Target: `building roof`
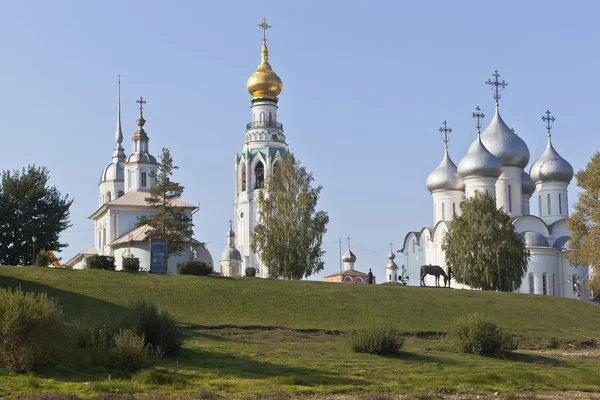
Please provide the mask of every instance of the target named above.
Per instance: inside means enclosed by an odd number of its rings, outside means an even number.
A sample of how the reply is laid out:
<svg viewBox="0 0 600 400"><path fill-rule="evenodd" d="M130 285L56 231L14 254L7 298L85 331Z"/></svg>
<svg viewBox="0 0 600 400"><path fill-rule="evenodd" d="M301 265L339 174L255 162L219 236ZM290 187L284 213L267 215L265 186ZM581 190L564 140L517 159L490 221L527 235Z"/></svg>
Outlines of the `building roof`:
<svg viewBox="0 0 600 400"><path fill-rule="evenodd" d="M83 258L85 258L85 256L89 256L97 254L97 249L93 246L77 254L72 258L65 263L64 266L68 268L72 267L72 266L78 262Z"/></svg>
<svg viewBox="0 0 600 400"><path fill-rule="evenodd" d="M481 137L478 137L470 146L466 155L459 163L458 168L458 173L461 178L478 177L488 177L497 178L501 175L502 169L502 165L498 158L491 153L484 145L482 142Z"/></svg>
<svg viewBox="0 0 600 400"><path fill-rule="evenodd" d="M91 215L90 215L89 219L93 219L97 215L107 209L116 206L147 207L153 207L146 202L146 198L150 196L149 192L143 191L131 191L124 194L124 195L104 204ZM194 209L198 207L197 206L186 202L180 199L176 199L171 202L177 207L190 208Z"/></svg>
<svg viewBox="0 0 600 400"><path fill-rule="evenodd" d="M152 229L149 225L146 224L138 227L114 240L107 245L112 246L121 244L131 242L129 241L136 242L142 242L146 240L146 236L148 231Z"/></svg>
<svg viewBox="0 0 600 400"><path fill-rule="evenodd" d="M368 273L364 273L359 271L353 270L347 270L343 272L337 272L333 274L327 276L324 278L327 278L339 276L356 276L367 277L368 275Z"/></svg>
<svg viewBox="0 0 600 400"><path fill-rule="evenodd" d="M498 158L502 165L509 166L517 166L521 168L525 168L529 161L530 155L529 150L525 142L508 127L501 117L499 111L498 106L496 106L496 112L490 124L481 135L481 139L484 145L492 154Z"/></svg>
<svg viewBox="0 0 600 400"><path fill-rule="evenodd" d="M457 190L462 191L465 187L463 180L458 176L457 167L450 158L446 146L444 157L439 165L427 178L426 183L427 188L431 193L440 190Z"/></svg>
<svg viewBox="0 0 600 400"><path fill-rule="evenodd" d="M559 182L570 183L574 175L574 171L570 163L558 154L552 145L550 136L549 135L547 147L538 160L533 164L530 170L530 177L536 184L542 182L549 182L554 181Z"/></svg>

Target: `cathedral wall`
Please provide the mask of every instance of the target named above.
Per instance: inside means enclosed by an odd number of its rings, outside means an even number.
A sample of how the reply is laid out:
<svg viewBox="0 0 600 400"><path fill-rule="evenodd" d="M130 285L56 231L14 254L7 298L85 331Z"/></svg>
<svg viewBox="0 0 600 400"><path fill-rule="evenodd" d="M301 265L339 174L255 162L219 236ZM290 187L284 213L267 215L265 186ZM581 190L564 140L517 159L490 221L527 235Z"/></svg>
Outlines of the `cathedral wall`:
<svg viewBox="0 0 600 400"><path fill-rule="evenodd" d="M454 214L459 215L461 214L460 207L460 202L462 201L463 193L462 191L456 191L445 190L432 193L434 209L434 224L436 224L440 221L450 221L454 218Z"/></svg>
<svg viewBox="0 0 600 400"><path fill-rule="evenodd" d="M523 211L522 206L522 168L513 166L503 166L502 173L496 182L495 186L496 190L496 203L498 208L504 208L504 210L509 216L514 217L521 216Z"/></svg>
<svg viewBox="0 0 600 400"><path fill-rule="evenodd" d="M496 178L482 177L473 177L464 179L465 187L465 194L468 199L474 196L476 192L489 193L491 194L493 198L496 198Z"/></svg>
<svg viewBox="0 0 600 400"><path fill-rule="evenodd" d="M531 256L528 262L527 272L519 289L519 293L531 293L530 288L530 282L529 274L533 274L534 294L544 294L544 286L546 287L546 295L559 295L560 291L559 285L560 283L560 277L558 265L558 251L552 248L540 247L529 247ZM546 277L546 284L544 285L544 273Z"/></svg>
<svg viewBox="0 0 600 400"><path fill-rule="evenodd" d="M568 205L568 184L560 182L543 182L536 185L538 193L538 214L540 218L544 220L547 224L551 224L556 221L568 217L569 212Z"/></svg>

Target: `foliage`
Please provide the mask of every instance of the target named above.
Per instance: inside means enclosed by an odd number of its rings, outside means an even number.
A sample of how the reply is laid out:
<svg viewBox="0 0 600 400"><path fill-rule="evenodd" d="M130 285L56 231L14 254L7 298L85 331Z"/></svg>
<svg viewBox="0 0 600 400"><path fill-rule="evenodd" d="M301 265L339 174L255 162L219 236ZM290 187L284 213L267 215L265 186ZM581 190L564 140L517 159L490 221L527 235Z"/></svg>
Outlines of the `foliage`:
<svg viewBox="0 0 600 400"><path fill-rule="evenodd" d="M140 262L139 258L135 257L123 257L122 262L122 269L123 271L132 272L139 272L140 266Z"/></svg>
<svg viewBox="0 0 600 400"><path fill-rule="evenodd" d="M255 277L257 272L256 268L254 267L247 267L245 270L245 276L248 277Z"/></svg>
<svg viewBox="0 0 600 400"><path fill-rule="evenodd" d="M118 332L114 337L114 343L110 353L110 367L126 369L130 371L135 371L143 368L147 368L156 365L162 357L162 353L146 343L143 335L137 335L133 330L125 329Z"/></svg>
<svg viewBox="0 0 600 400"><path fill-rule="evenodd" d="M38 254L37 255L35 265L38 266L47 267L52 263L52 259L49 251L43 250L43 249L36 253Z"/></svg>
<svg viewBox="0 0 600 400"><path fill-rule="evenodd" d="M442 247L445 253L446 263L452 270L452 275L457 282L471 287L486 290L498 290L510 292L518 289L527 270L529 252L523 239L518 236L509 216L503 210L497 208L494 198L488 193L476 192L475 196L461 202L461 214L454 217L443 240Z"/></svg>
<svg viewBox="0 0 600 400"><path fill-rule="evenodd" d="M571 251L567 251L567 258L572 265L590 265L593 270L592 278L588 283L591 290L600 291L600 152L596 152L584 169L576 173L577 184L582 190L574 207L574 212L567 218L567 227L571 232Z"/></svg>
<svg viewBox="0 0 600 400"><path fill-rule="evenodd" d="M181 347L184 341L184 333L182 329L173 317L165 310L159 310L155 304L148 300L142 300L140 299L133 302L130 306L131 311L130 315L126 316L122 323L123 328L131 328L138 336L143 336L145 340L145 344L166 355L175 354Z"/></svg>
<svg viewBox="0 0 600 400"><path fill-rule="evenodd" d="M146 238L160 238L167 239L167 255L178 255L189 246L193 233L192 226L193 228L192 218L185 214L186 210L182 207L175 206L174 201L182 196L184 190L183 186L171 180L174 170L179 168L174 165L169 149L163 148L159 163L156 171L150 172L149 177L154 180L155 184L150 190L150 196L146 198L147 204L156 208L156 212L149 216L142 216L138 222L138 226L148 225L152 228L146 234Z"/></svg>
<svg viewBox="0 0 600 400"><path fill-rule="evenodd" d="M349 343L355 352L382 355L386 356L397 355L404 344L404 340L398 330L390 327L376 327L372 326L365 328L352 330L348 336Z"/></svg>
<svg viewBox="0 0 600 400"><path fill-rule="evenodd" d="M50 178L48 169L44 167L30 166L19 171L3 171L0 186L0 223L3 233L0 237L0 265L34 265L32 236L36 236L35 249L60 250L68 245L60 241L60 234L70 226L70 210L73 200L68 198L68 194L63 197L55 186L49 186L48 182Z"/></svg>
<svg viewBox="0 0 600 400"><path fill-rule="evenodd" d="M177 274L185 275L206 276L210 275L213 271L213 267L204 262L198 261L189 261L185 262L177 263L176 267L177 271Z"/></svg>
<svg viewBox="0 0 600 400"><path fill-rule="evenodd" d="M322 257L325 253L322 249L322 241L329 218L326 212L322 211L315 212L322 186L312 187L313 177L292 154L284 154L277 163L272 174L267 175L266 188L260 191L258 196L259 212L258 222L252 235L252 250L257 252L268 271L268 276L274 278L301 279L322 271L324 267Z"/></svg>
<svg viewBox="0 0 600 400"><path fill-rule="evenodd" d="M24 293L19 287L15 289L0 289L0 366L16 372L29 370L36 366L59 360L68 347L67 332L64 322L63 312L56 302L45 294Z"/></svg>
<svg viewBox="0 0 600 400"><path fill-rule="evenodd" d="M96 319L86 316L80 321L76 321L77 330L76 341L77 346L88 349L90 360L91 365L110 365L110 360L111 350L114 345L115 330L103 324L98 323Z"/></svg>
<svg viewBox="0 0 600 400"><path fill-rule="evenodd" d="M115 258L111 256L93 255L85 259L86 268L91 269L98 269L109 270L114 271L116 267L115 262Z"/></svg>
<svg viewBox="0 0 600 400"><path fill-rule="evenodd" d="M471 353L481 355L499 356L503 357L507 354L517 349L517 343L512 339L511 335L488 318L478 313L475 313L459 318L454 325L452 331L452 337L458 348L465 353Z"/></svg>

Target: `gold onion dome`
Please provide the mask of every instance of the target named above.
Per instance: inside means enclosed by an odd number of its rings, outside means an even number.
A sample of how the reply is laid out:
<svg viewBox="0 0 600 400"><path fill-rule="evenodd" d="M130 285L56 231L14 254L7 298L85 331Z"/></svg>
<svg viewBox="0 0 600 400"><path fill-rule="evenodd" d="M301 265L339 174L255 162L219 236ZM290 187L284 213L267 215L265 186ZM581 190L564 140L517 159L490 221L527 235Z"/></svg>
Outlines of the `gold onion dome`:
<svg viewBox="0 0 600 400"><path fill-rule="evenodd" d="M263 42L261 56L262 60L256 71L249 78L247 82L247 88L253 99L254 98L276 99L282 90L282 82L278 75L273 70L268 61L268 52L265 40Z"/></svg>

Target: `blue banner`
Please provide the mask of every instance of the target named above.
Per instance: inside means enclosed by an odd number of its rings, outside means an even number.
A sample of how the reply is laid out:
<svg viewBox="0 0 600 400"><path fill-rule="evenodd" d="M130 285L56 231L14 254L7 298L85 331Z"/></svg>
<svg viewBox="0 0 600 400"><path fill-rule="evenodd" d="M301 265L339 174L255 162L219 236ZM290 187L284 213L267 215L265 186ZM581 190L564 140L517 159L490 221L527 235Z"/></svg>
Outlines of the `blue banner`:
<svg viewBox="0 0 600 400"><path fill-rule="evenodd" d="M151 259L150 272L154 273L167 274L167 240L159 238L152 238L150 242L151 250Z"/></svg>

